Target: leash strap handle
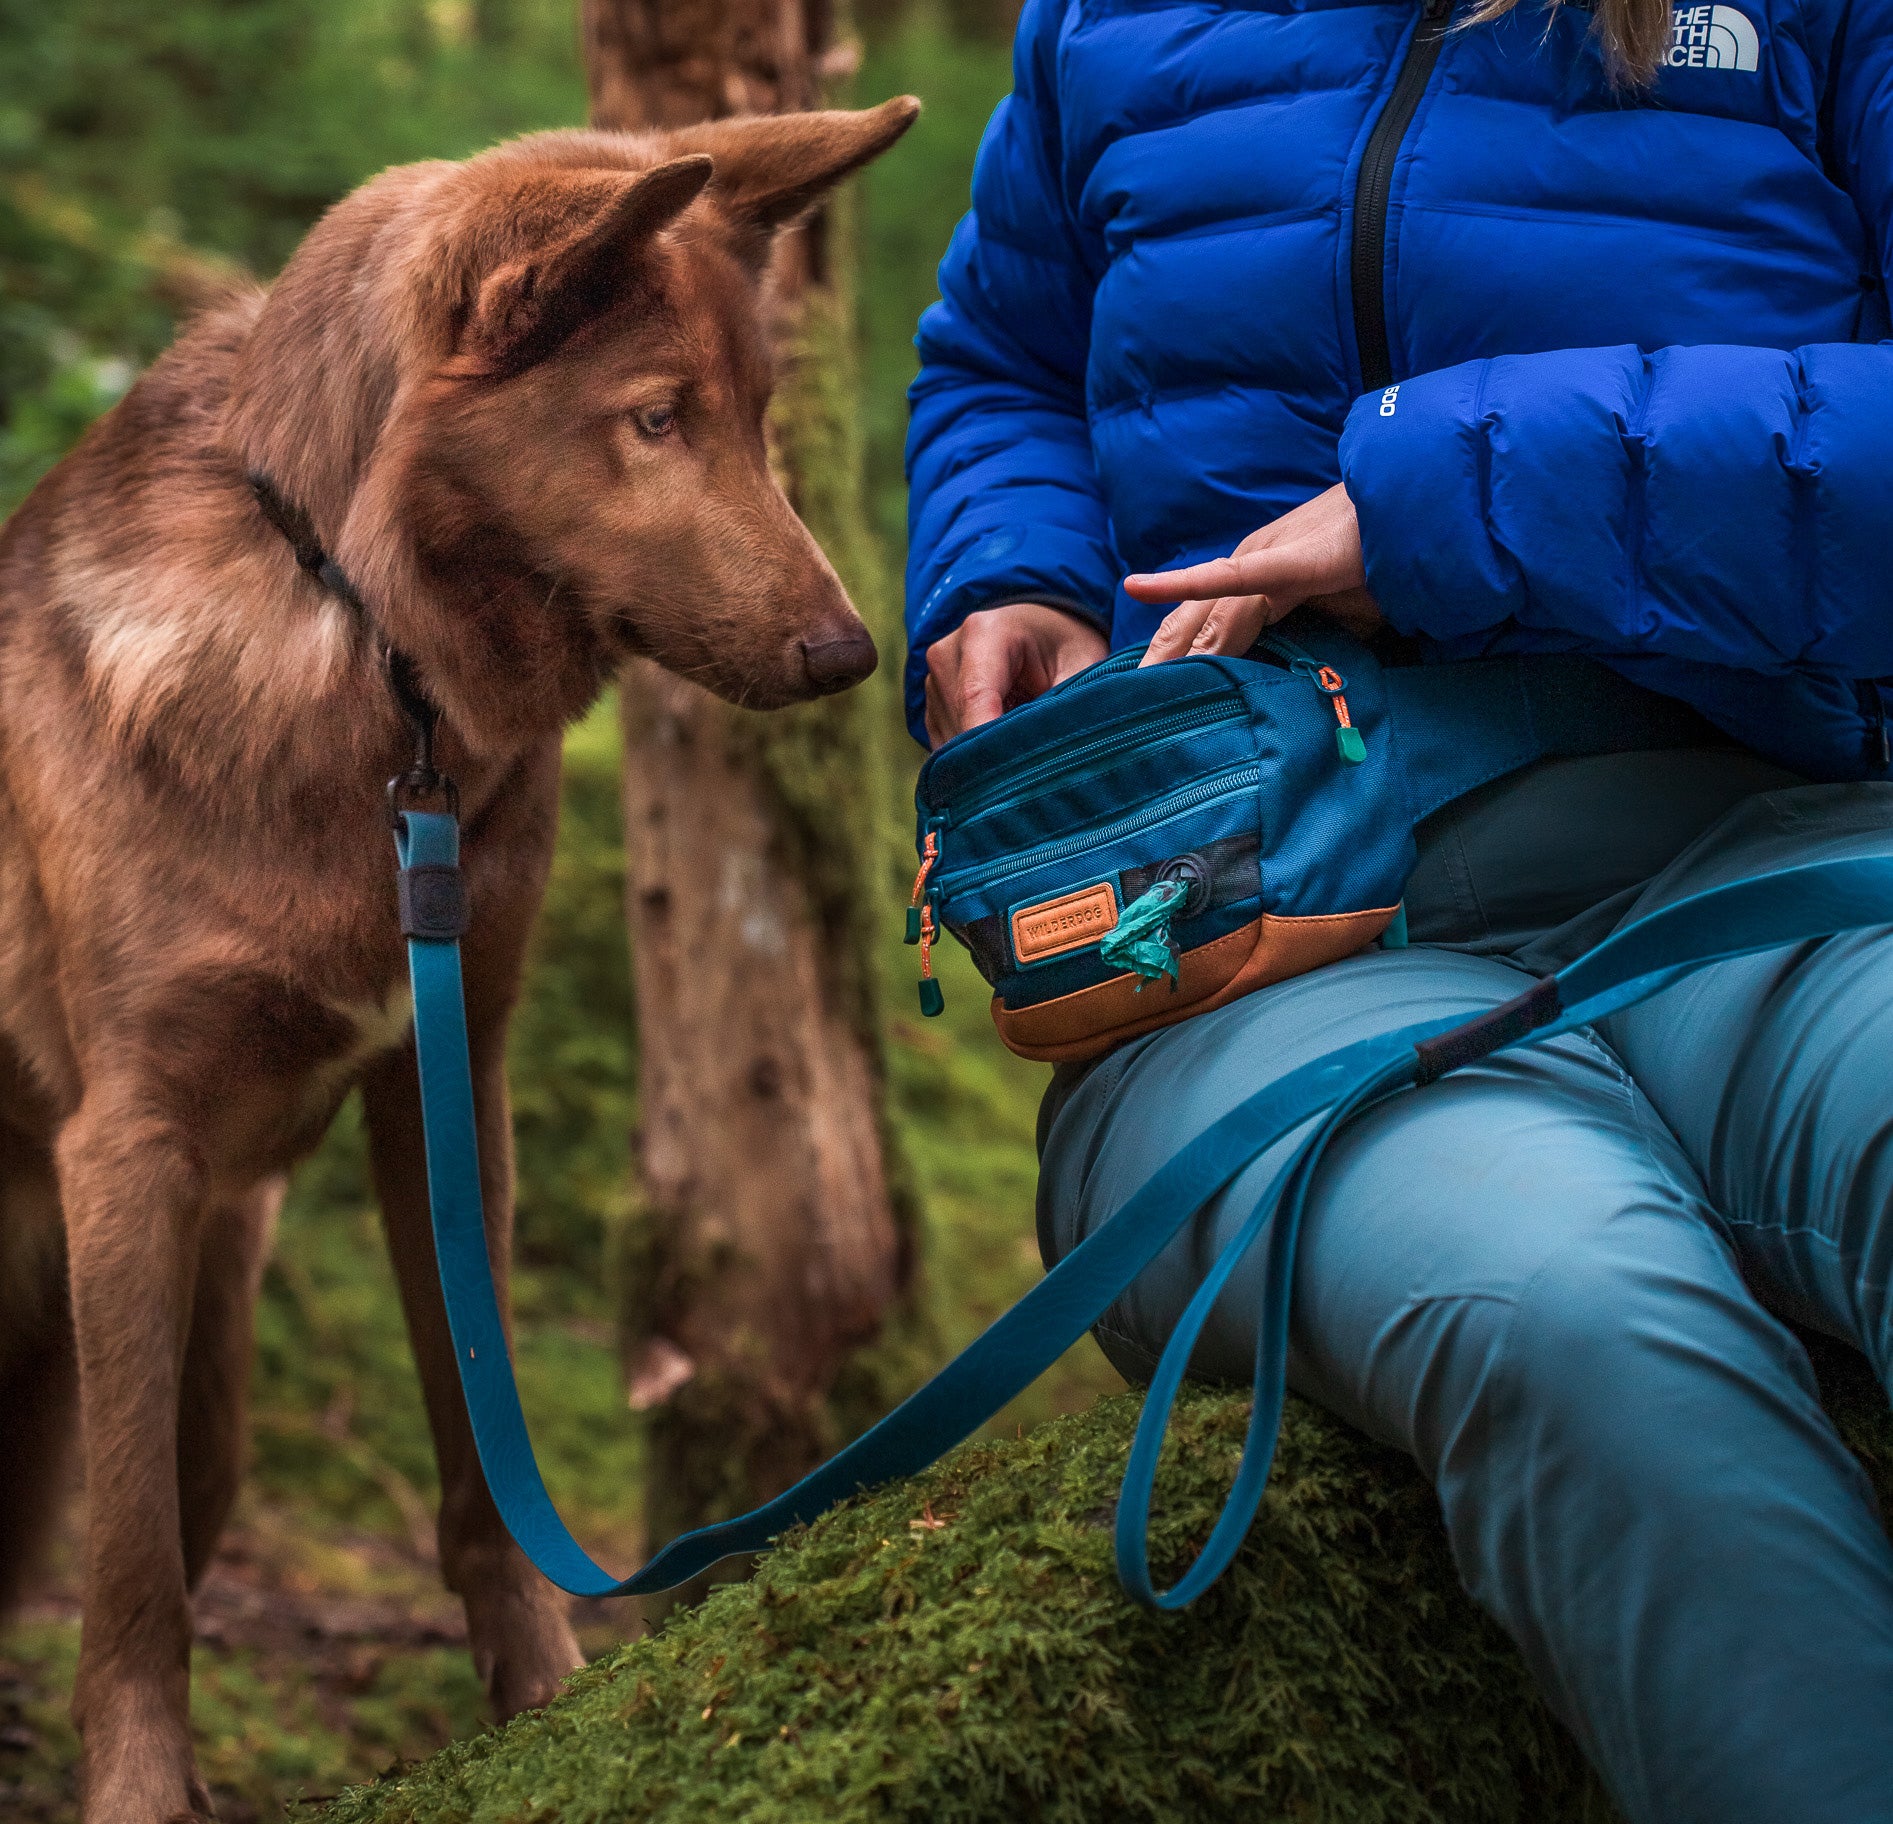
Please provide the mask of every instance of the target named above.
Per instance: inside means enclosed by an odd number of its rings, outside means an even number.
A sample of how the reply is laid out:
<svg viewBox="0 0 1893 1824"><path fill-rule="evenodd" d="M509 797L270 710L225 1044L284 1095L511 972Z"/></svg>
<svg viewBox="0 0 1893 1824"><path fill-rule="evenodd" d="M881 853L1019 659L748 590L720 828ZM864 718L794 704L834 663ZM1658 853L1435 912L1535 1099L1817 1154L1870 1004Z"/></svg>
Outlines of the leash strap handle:
<svg viewBox="0 0 1893 1824"><path fill-rule="evenodd" d="M1310 1176L1328 1137L1381 1090L1411 1080L1407 1057L1397 1056L1377 1070L1369 1070L1351 1092L1335 1102L1306 1141L1291 1155L1198 1287L1165 1348L1146 1395L1122 1485L1115 1526L1115 1549L1121 1585L1134 1600L1153 1608L1178 1610L1213 1585L1241 1547L1267 1488L1286 1396L1285 1362L1276 1362L1275 1339L1286 1339L1295 1250L1303 1200L1296 1190ZM1203 1550L1174 1586L1161 1592L1154 1587L1148 1560L1147 1534L1163 1440L1198 1337L1233 1272L1265 1232L1268 1237L1251 1412L1235 1480Z"/></svg>
<svg viewBox="0 0 1893 1824"><path fill-rule="evenodd" d="M536 1463L514 1379L487 1248L458 938L458 822L444 812L402 811L395 828L402 869L430 870L404 889L404 899L431 901L409 925L408 944L433 1238L457 1365L484 1476L509 1532L545 1576L574 1595L652 1594L691 1580L725 1557L755 1552L854 1493L919 1471L971 1434L1079 1339L1198 1211L1276 1141L1325 1115L1232 1243L1166 1350L1133 1450L1118 1527L1120 1571L1133 1595L1174 1607L1206 1588L1238 1548L1262 1496L1280 1415L1295 1234L1320 1147L1353 1110L1418 1078L1418 1046L1465 1023L1447 1017L1357 1042L1304 1065L1246 1098L1180 1149L1125 1204L946 1367L868 1431L791 1488L748 1514L680 1536L631 1577L616 1579L584 1551L556 1512ZM1175 1591L1156 1593L1140 1556L1162 1430L1202 1321L1238 1260L1269 1225L1278 1194L1291 1217L1270 1233L1269 1312L1258 1354L1256 1406L1235 1493L1200 1564ZM1539 1032L1551 1037L1642 998L1705 962L1863 926L1893 923L1893 856L1816 864L1706 892L1629 927L1557 976L1564 1013Z"/></svg>
<svg viewBox="0 0 1893 1824"><path fill-rule="evenodd" d="M1708 888L1629 925L1553 976L1544 978L1512 1000L1464 1022L1412 1027L1388 1039L1406 1041L1406 1055L1379 1069L1367 1066L1321 1122L1307 1134L1214 1263L1168 1340L1151 1383L1129 1456L1118 1510L1115 1545L1120 1581L1133 1599L1156 1609L1180 1609L1210 1586L1234 1558L1259 1509L1272 1463L1286 1392L1289 1311L1299 1229L1318 1163L1335 1132L1358 1110L1514 1046L1576 1030L1648 997L1707 964L1852 930L1893 924L1893 856L1865 855L1818 862ZM1269 1250L1258 1335L1251 1418L1236 1476L1208 1542L1180 1579L1166 1591L1155 1588L1148 1561L1147 1531L1164 1431L1202 1329L1230 1276L1266 1230Z"/></svg>

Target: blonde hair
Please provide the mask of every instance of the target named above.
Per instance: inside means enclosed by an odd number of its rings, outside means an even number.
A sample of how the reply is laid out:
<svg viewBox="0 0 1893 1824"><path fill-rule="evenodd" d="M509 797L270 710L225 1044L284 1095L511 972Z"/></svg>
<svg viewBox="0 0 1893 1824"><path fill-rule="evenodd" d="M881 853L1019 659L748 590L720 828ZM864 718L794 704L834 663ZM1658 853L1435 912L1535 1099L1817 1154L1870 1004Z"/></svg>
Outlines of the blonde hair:
<svg viewBox="0 0 1893 1824"><path fill-rule="evenodd" d="M1614 79L1636 87L1654 81L1672 34L1672 0L1595 0L1593 29L1603 44L1606 61ZM1495 20L1513 9L1519 0L1485 0L1466 20L1469 25ZM1548 0L1552 13L1569 0Z"/></svg>

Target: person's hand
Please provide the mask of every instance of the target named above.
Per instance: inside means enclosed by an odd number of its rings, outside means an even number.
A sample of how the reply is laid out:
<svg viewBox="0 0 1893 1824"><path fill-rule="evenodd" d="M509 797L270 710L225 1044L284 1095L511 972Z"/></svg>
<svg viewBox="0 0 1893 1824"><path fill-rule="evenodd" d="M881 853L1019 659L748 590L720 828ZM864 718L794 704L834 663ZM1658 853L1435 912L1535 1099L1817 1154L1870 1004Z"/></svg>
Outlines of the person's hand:
<svg viewBox="0 0 1893 1824"><path fill-rule="evenodd" d="M956 734L993 720L1108 655L1108 642L1091 622L1058 608L1030 602L1007 604L973 613L954 631L930 645L925 689L926 727L930 745L936 748Z"/></svg>
<svg viewBox="0 0 1893 1824"><path fill-rule="evenodd" d="M1314 605L1362 638L1382 625L1378 607L1367 590L1358 519L1343 485L1336 485L1244 539L1229 557L1163 573L1130 575L1123 583L1127 594L1145 603L1179 602L1154 635L1142 664L1150 665L1191 653L1244 653L1265 629L1305 603Z"/></svg>

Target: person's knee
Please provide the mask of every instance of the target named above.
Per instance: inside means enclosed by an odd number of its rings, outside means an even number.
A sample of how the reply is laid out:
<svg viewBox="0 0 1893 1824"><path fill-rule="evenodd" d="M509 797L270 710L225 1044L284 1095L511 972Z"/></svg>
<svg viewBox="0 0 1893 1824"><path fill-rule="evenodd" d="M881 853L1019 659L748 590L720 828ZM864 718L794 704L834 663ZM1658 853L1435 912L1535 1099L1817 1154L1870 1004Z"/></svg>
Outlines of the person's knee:
<svg viewBox="0 0 1893 1824"><path fill-rule="evenodd" d="M1515 1434L1518 1448L1607 1459L1620 1475L1659 1478L1688 1464L1691 1426L1726 1414L1731 1397L1778 1396L1784 1382L1811 1399L1815 1393L1803 1354L1749 1294L1720 1238L1703 1223L1669 1212L1635 1212L1560 1250L1517 1290L1488 1391L1494 1424Z"/></svg>
<svg viewBox="0 0 1893 1824"><path fill-rule="evenodd" d="M1694 1216L1665 1209L1627 1212L1585 1244L1562 1251L1524 1290L1518 1305L1520 1335L1542 1336L1601 1393L1629 1398L1660 1385L1669 1393L1704 1380L1764 1371L1771 1378L1789 1366L1812 1389L1804 1359L1784 1331L1757 1303L1741 1277L1735 1257L1720 1229Z"/></svg>
<svg viewBox="0 0 1893 1824"><path fill-rule="evenodd" d="M1818 1397L1805 1355L1788 1334L1752 1300L1714 1232L1683 1217L1629 1214L1548 1260L1515 1294L1501 1326L1488 1327L1472 1397L1440 1449L1435 1476L1466 1582L1503 1611L1493 1580L1522 1572L1549 1541L1578 1552L1667 1522L1664 1516L1698 1513L1742 1477L1759 1428L1819 1429Z"/></svg>

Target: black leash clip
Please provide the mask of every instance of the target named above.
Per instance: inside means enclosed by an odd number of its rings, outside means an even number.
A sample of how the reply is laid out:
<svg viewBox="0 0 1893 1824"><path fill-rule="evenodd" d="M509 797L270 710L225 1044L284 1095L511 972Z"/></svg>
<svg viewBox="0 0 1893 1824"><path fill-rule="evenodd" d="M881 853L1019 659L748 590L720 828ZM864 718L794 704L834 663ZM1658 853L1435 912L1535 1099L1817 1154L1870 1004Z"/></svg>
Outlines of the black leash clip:
<svg viewBox="0 0 1893 1824"><path fill-rule="evenodd" d="M457 786L451 777L429 765L417 765L389 780L386 788L391 826L399 830L403 816L407 811L429 808L428 801L433 800L451 816L458 818L460 803Z"/></svg>
<svg viewBox="0 0 1893 1824"><path fill-rule="evenodd" d="M434 765L433 744L439 709L426 697L413 676L411 662L404 653L391 649L387 656L387 672L396 700L412 731L415 743L414 765L388 782L387 791L390 822L398 830L405 810L425 808L426 800L439 799L448 816L459 817L460 802L456 782Z"/></svg>
<svg viewBox="0 0 1893 1824"><path fill-rule="evenodd" d="M436 799L450 817L459 818L459 795L455 782L433 764L433 739L439 711L418 687L405 654L389 652L388 671L394 693L415 737L414 765L388 782L387 793L391 823L399 833L405 813ZM469 918L464 876L456 864L426 863L401 867L397 876L400 927L405 938L436 942L457 941L467 931Z"/></svg>

